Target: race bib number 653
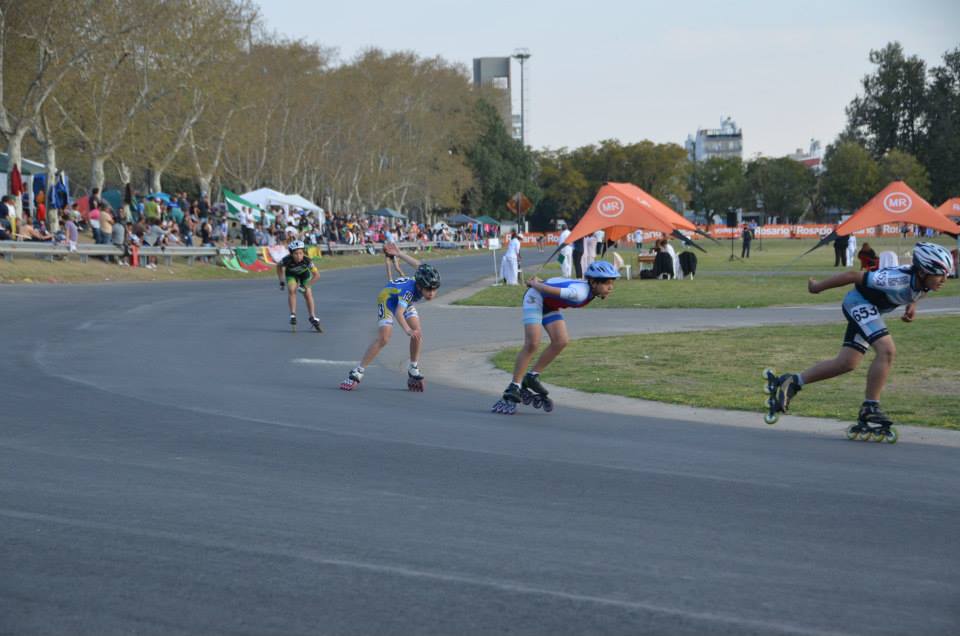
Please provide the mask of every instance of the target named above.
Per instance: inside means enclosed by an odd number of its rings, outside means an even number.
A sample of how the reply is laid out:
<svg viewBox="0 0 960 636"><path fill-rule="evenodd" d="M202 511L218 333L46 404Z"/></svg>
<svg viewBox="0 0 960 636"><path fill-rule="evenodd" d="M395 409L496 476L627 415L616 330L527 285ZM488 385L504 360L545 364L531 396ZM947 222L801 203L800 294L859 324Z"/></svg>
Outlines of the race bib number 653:
<svg viewBox="0 0 960 636"><path fill-rule="evenodd" d="M850 315L857 324L861 325L871 320L880 314L878 310L873 304L862 304L854 307L849 311Z"/></svg>

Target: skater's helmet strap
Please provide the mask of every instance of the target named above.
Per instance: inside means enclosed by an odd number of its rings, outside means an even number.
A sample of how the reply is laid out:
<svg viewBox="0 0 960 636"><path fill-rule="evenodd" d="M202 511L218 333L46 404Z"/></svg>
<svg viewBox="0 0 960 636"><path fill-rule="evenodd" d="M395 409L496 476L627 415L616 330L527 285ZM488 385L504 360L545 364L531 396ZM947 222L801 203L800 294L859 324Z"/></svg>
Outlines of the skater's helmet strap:
<svg viewBox="0 0 960 636"><path fill-rule="evenodd" d="M620 274L616 268L609 262L602 260L592 262L583 274L586 278L611 280L620 278Z"/></svg>

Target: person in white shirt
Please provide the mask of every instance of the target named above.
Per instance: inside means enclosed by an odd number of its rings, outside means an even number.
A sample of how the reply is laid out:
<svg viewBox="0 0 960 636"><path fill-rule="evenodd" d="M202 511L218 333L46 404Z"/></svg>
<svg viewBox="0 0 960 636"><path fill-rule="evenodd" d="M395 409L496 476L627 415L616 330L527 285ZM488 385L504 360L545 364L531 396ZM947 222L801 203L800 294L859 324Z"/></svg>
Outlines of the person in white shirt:
<svg viewBox="0 0 960 636"><path fill-rule="evenodd" d="M846 252L846 262L848 266L852 266L854 262L858 262L856 258L857 250L857 240L855 235L851 234L849 237L849 240Z"/></svg>
<svg viewBox="0 0 960 636"><path fill-rule="evenodd" d="M633 239L635 243L635 248L638 254L642 253L643 233L643 229L637 229L633 234Z"/></svg>
<svg viewBox="0 0 960 636"><path fill-rule="evenodd" d="M559 243L563 246L560 250L562 276L566 278L571 278L573 273L573 248L571 244L564 245L564 242L571 233L570 229L566 228L561 233L559 239Z"/></svg>
<svg viewBox="0 0 960 636"><path fill-rule="evenodd" d="M583 240L583 253L581 257L581 271L586 271L590 264L596 260L597 244L597 239L595 235L591 234L584 237Z"/></svg>
<svg viewBox="0 0 960 636"><path fill-rule="evenodd" d="M670 254L673 264L673 268L674 274L673 278L681 278L682 276L679 264L678 256L675 250L668 240L665 240L665 250Z"/></svg>
<svg viewBox="0 0 960 636"><path fill-rule="evenodd" d="M520 243L517 232L513 232L501 262L501 274L507 285L519 285L518 281L520 257Z"/></svg>

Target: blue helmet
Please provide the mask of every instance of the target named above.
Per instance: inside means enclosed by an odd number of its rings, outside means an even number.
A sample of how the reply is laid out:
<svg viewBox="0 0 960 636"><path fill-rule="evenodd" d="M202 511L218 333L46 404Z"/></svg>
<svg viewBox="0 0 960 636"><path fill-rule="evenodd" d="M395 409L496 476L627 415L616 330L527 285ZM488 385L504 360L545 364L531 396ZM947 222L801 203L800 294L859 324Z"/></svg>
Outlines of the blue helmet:
<svg viewBox="0 0 960 636"><path fill-rule="evenodd" d="M612 264L606 261L601 260L595 261L589 265L584 273L585 278L600 279L618 279L621 275Z"/></svg>

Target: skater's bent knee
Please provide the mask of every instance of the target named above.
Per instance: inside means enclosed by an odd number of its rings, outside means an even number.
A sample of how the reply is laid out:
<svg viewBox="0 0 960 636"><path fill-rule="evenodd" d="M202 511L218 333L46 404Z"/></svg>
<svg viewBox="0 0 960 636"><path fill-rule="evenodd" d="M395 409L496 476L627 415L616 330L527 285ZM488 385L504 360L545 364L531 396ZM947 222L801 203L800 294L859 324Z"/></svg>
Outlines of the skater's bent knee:
<svg viewBox="0 0 960 636"><path fill-rule="evenodd" d="M555 348L560 348L560 349L564 348L568 345L570 341L568 336L564 335L551 340L551 345Z"/></svg>

